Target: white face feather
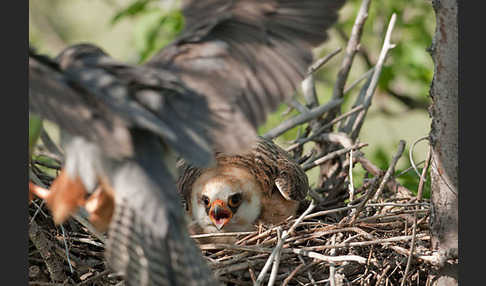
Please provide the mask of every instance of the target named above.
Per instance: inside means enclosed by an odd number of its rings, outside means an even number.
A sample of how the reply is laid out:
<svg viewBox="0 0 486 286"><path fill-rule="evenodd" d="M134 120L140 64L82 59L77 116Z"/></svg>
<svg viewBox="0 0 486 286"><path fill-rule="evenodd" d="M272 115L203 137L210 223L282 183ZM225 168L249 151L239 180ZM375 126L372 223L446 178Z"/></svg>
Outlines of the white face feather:
<svg viewBox="0 0 486 286"><path fill-rule="evenodd" d="M226 232L249 231L254 229L254 224L261 212L261 192L258 185L255 181L248 177L246 171L244 176L240 176L242 172L240 169L232 168L229 173L203 176L200 177L200 181L194 183L191 198L191 208L193 220L202 228L205 233L212 232ZM211 220L201 199L202 195L207 196L211 203L219 199L227 204L229 198L233 195L239 193L242 195L242 202L228 223L219 231Z"/></svg>

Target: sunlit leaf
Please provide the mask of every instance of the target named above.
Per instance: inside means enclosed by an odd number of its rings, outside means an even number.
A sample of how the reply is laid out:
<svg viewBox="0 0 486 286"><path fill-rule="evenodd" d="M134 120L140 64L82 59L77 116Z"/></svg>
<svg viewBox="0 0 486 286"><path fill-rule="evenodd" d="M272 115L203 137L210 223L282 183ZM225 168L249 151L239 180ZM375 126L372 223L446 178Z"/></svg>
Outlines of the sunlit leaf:
<svg viewBox="0 0 486 286"><path fill-rule="evenodd" d="M38 140L40 136L42 128L42 119L38 116L33 114L29 114L29 158L31 157L32 151Z"/></svg>

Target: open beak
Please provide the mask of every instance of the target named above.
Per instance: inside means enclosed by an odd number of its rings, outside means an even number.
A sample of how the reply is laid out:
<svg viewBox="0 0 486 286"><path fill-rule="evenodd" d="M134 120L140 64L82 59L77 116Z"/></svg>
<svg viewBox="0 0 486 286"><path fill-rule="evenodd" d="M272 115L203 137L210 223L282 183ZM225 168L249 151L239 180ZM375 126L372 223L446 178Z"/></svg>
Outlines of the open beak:
<svg viewBox="0 0 486 286"><path fill-rule="evenodd" d="M229 222L233 214L232 212L226 205L223 201L219 200L215 200L211 205L211 207L209 211L209 216L214 225L220 230Z"/></svg>

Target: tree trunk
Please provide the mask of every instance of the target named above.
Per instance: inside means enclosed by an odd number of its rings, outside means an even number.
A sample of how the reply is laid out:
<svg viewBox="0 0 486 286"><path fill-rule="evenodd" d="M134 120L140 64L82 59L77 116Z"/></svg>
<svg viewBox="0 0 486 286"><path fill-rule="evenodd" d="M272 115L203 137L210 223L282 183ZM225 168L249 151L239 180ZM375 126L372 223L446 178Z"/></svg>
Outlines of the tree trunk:
<svg viewBox="0 0 486 286"><path fill-rule="evenodd" d="M432 249L438 252L440 264L432 285L458 285L458 159L458 26L457 22L458 4L457 0L434 0L433 4L436 16L436 29L434 39L430 51L435 66L434 71L434 76L430 92L432 100L432 105L429 111L432 118L430 141L432 147L431 178L431 194L432 212L430 225L432 238Z"/></svg>

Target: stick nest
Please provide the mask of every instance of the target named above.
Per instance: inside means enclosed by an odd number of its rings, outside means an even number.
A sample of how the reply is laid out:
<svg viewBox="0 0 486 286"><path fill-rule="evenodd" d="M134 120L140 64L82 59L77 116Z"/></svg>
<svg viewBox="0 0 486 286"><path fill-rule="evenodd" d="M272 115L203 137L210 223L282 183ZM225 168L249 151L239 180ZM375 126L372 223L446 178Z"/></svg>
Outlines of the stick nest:
<svg viewBox="0 0 486 286"><path fill-rule="evenodd" d="M410 203L410 199L400 199L388 198L369 203L352 225L346 222L351 220L355 209L344 207L342 211L333 213L344 215L341 220L332 222L328 217L333 211L315 211L307 215L287 237L280 252L278 270L274 272L275 285L324 285L328 283L332 272L336 285L393 285L399 285L403 279L409 253L415 214L417 216L414 257L404 285L425 285L431 266L430 238L428 227L429 208L427 203ZM236 235L238 242L234 245L210 244L200 244L203 253L220 281L235 285L254 285L262 269L281 238L279 234L289 230L297 219L291 219L279 225L271 227L260 226L258 232ZM263 282L266 284L271 274L270 269L264 276Z"/></svg>
<svg viewBox="0 0 486 286"><path fill-rule="evenodd" d="M276 285L329 285L331 279L334 285L399 285L405 277L404 285L426 285L436 263L430 246L429 223L429 203L426 199L418 202L415 196L394 193L386 188L376 200L370 199L364 204L367 194L372 194L382 176L378 176L356 191L359 198L348 204L341 203L331 206L320 203L312 203L304 207L299 218L290 218L278 225L272 226L259 225L257 231L225 235L236 237L236 244L198 244L217 278L226 285L254 285L259 278L265 286L272 275ZM31 285L51 285L55 281L71 285L124 285L122 278L111 272L107 266L103 255L104 243L78 220L71 219L63 225L64 231L53 224L48 211L39 200L29 206L30 231L29 252L29 276ZM34 166L32 170L48 186L53 178ZM272 259L265 274L260 274L273 251L278 260ZM414 241L413 257L407 272L406 268L413 237ZM217 235L208 234L192 236L197 243L201 237ZM275 249L279 242L281 246L279 252Z"/></svg>

